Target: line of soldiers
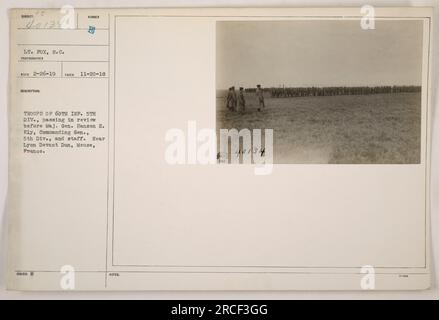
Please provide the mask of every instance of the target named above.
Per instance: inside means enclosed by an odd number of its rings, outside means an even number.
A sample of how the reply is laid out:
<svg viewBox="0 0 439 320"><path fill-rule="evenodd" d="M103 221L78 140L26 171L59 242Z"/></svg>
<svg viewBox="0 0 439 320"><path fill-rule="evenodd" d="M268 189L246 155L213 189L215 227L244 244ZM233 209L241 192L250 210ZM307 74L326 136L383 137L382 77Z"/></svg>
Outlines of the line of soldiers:
<svg viewBox="0 0 439 320"><path fill-rule="evenodd" d="M413 92L421 92L421 86L377 86L373 87L365 86L360 87L302 87L290 88L286 87L278 88L271 88L270 91L271 97L275 98L286 97L321 96L350 95L365 95L369 94L390 93Z"/></svg>
<svg viewBox="0 0 439 320"><path fill-rule="evenodd" d="M226 101L227 108L231 111L238 111L238 107L240 112L245 112L246 106L246 102L244 94L244 88L240 87L237 96L234 85L228 89ZM261 109L265 108L265 103L263 94L263 90L259 84L258 84L256 88L256 94L258 101L258 111L261 111Z"/></svg>

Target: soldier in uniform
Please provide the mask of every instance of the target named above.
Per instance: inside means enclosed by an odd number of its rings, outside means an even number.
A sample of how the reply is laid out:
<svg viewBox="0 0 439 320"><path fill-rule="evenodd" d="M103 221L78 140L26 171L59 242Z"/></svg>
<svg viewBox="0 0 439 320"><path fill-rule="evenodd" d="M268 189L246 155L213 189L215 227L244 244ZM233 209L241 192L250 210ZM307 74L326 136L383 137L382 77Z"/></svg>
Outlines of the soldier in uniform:
<svg viewBox="0 0 439 320"><path fill-rule="evenodd" d="M227 96L226 101L227 108L231 111L236 111L237 105L237 98L234 86L233 86L229 88Z"/></svg>
<svg viewBox="0 0 439 320"><path fill-rule="evenodd" d="M237 110L237 97L236 93L235 88L233 85L231 88L231 94L232 98L231 102L232 104L232 109L230 110L235 111Z"/></svg>
<svg viewBox="0 0 439 320"><path fill-rule="evenodd" d="M262 108L265 108L265 106L263 92L263 88L262 90L261 85L258 84L256 90L256 95L258 99L259 104L258 111L261 111Z"/></svg>
<svg viewBox="0 0 439 320"><path fill-rule="evenodd" d="M246 103L244 95L244 88L242 87L239 88L238 102L239 108L241 112L245 112L245 107Z"/></svg>
<svg viewBox="0 0 439 320"><path fill-rule="evenodd" d="M232 103L233 98L232 87L230 87L228 92L227 93L226 103L227 109L232 110L233 108L233 101Z"/></svg>

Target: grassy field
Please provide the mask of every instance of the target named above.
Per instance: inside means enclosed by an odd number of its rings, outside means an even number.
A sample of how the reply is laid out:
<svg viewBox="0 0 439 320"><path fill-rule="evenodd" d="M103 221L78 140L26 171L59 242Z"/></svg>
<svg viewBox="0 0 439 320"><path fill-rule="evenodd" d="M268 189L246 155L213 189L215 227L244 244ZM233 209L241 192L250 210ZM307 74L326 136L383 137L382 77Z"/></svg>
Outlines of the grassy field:
<svg viewBox="0 0 439 320"><path fill-rule="evenodd" d="M285 98L269 98L267 92L265 100L266 108L260 112L257 111L257 102L254 94L246 93L247 107L245 113L239 112L231 112L226 109L224 99L221 94L217 99L217 128L256 129L262 129L269 128L274 129L274 163L331 163L348 164L353 163L360 164L419 163L420 159L421 107L421 97L419 93L378 94L372 95L336 96Z"/></svg>

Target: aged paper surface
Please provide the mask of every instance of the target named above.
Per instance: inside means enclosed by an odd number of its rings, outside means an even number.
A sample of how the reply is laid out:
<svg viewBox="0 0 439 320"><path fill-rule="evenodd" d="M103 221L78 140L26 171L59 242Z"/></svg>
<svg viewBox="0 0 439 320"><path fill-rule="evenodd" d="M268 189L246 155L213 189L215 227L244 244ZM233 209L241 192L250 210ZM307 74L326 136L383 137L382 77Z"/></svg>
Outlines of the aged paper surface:
<svg viewBox="0 0 439 320"><path fill-rule="evenodd" d="M372 21L358 8L340 9L75 9L69 8L11 10L10 79L10 162L8 206L10 233L8 288L18 290L403 290L426 289L430 284L429 182L430 136L430 50L431 10L427 8L375 8Z"/></svg>

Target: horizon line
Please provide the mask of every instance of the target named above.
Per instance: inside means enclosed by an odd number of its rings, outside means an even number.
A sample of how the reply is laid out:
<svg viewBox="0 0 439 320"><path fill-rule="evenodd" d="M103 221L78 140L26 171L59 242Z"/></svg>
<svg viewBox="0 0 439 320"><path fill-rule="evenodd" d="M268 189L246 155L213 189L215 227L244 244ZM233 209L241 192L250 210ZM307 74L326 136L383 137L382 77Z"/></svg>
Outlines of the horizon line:
<svg viewBox="0 0 439 320"><path fill-rule="evenodd" d="M389 85L351 85L353 86L345 85L330 85L321 86L317 85L307 86L286 86L288 85L282 86L263 86L261 85L262 88L280 88L278 89L285 88L334 88L343 87L347 88L368 87L422 87L422 84L409 84L393 85L387 84ZM238 88L243 87L245 89L251 88L252 89L256 88L256 84L255 86L244 86L234 85L235 89L240 89ZM227 90L230 88L216 88L216 90Z"/></svg>

